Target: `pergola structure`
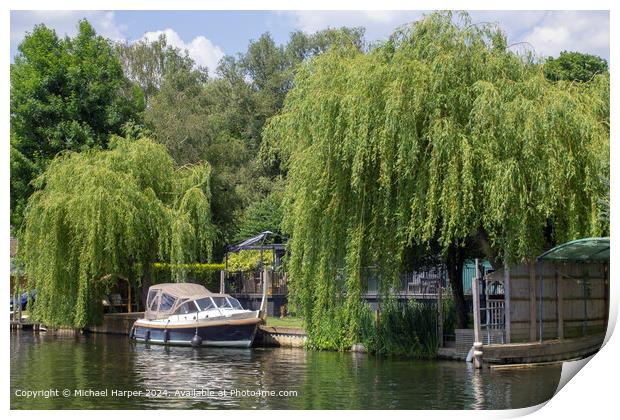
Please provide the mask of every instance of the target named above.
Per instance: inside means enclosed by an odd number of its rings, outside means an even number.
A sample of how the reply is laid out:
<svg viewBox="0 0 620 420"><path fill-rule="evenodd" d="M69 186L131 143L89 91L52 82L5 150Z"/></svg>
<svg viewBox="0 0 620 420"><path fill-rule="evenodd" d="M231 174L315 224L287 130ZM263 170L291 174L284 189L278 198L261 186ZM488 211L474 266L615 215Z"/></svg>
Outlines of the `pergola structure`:
<svg viewBox="0 0 620 420"><path fill-rule="evenodd" d="M279 234L269 231L265 231L255 236L233 245L229 246L225 257L225 268L228 272L228 255L230 252L237 253L243 250L259 250L260 252L259 269L262 270L263 260L263 251L269 250L273 250L273 266L276 267L276 254L283 255L285 251L285 243L276 243L273 239L278 238L285 241L288 239Z"/></svg>
<svg viewBox="0 0 620 420"><path fill-rule="evenodd" d="M248 250L260 251L259 265L258 268L261 278L261 283L263 280L263 251L273 251L272 262L274 271L279 264L280 259L284 254L286 250L285 242L288 238L276 233L269 231L265 231L253 237L244 240L236 244L229 246L225 256L225 271L221 272L220 288L221 293L224 293L225 287L225 281L228 271L228 257L229 253L237 253L241 251Z"/></svg>

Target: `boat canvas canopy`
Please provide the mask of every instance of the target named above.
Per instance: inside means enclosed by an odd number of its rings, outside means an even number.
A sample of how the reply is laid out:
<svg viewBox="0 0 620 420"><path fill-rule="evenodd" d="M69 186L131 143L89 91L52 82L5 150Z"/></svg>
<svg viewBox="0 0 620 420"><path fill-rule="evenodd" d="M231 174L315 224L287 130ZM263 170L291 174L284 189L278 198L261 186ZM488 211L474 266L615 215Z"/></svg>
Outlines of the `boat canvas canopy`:
<svg viewBox="0 0 620 420"><path fill-rule="evenodd" d="M198 284L188 283L165 283L152 286L149 289L145 313L146 319L157 319L164 318L174 313L178 307L189 300L194 300L206 297L211 297L216 296L203 286Z"/></svg>
<svg viewBox="0 0 620 420"><path fill-rule="evenodd" d="M594 237L575 240L561 244L549 250L537 257L537 261L591 262L597 263L608 263L610 258L610 241L609 237Z"/></svg>

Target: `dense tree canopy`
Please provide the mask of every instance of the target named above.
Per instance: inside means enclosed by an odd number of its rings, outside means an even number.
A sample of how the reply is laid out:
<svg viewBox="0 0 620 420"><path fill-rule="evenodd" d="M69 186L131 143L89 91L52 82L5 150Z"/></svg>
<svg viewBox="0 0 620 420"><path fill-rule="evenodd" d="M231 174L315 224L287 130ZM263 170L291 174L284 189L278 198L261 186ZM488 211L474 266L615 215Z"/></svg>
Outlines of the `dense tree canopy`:
<svg viewBox="0 0 620 420"><path fill-rule="evenodd" d="M31 180L44 170L49 160L62 150L83 150L94 147L106 147L109 134L121 134L123 124L139 118L138 112L144 107L141 92L127 84L122 68L110 41L96 34L91 25L86 20L80 21L78 34L73 38L59 38L54 31L38 24L21 42L11 68L11 221L17 225L21 222L24 205L32 191Z"/></svg>
<svg viewBox="0 0 620 420"><path fill-rule="evenodd" d="M578 237L605 233L599 219L599 198L604 189L599 174L608 177L609 146L609 78L603 74L584 84L552 83L545 78L541 65L507 50L505 34L488 25L472 25L467 15L434 14L394 33L388 42L364 54L354 49L323 54L301 68L280 114L271 119L263 135L280 146L288 172L285 225L290 235L290 294L306 321L311 340L328 336L331 346L346 347L356 338L359 325L363 267L376 266L381 271L384 290L396 283L406 248L436 242L446 252L482 232L494 254L509 262L535 256L549 242L560 242ZM338 331L325 326L340 322Z"/></svg>
<svg viewBox="0 0 620 420"><path fill-rule="evenodd" d="M194 62L188 55L186 51L182 51L168 44L165 35L161 34L157 40L150 42L144 39L132 43L124 42L116 45L118 54L125 76L141 88L147 102L160 88L163 81L167 74L183 71L190 72L194 69ZM196 69L196 71L207 74L205 69Z"/></svg>
<svg viewBox="0 0 620 420"><path fill-rule="evenodd" d="M305 319L312 343L339 348L349 345L372 320L361 303L366 268L379 271L384 292L397 281L399 272L442 259L448 267L460 326L467 324L467 310L462 292L461 267L466 257L484 256L497 265L528 259L557 242L609 232L609 75L606 62L598 57L570 51L542 62L508 51L504 34L488 24L472 24L467 15L435 14L396 31L387 42L368 47L362 28L329 29L312 34L293 32L287 43L278 45L268 33L250 42L246 52L223 58L211 76L184 52L169 45L165 38L116 45L97 35L85 20L74 38L61 38L41 24L20 43L11 71L11 219L20 230L20 248L29 277L39 294L35 315L48 324L84 326L97 319L101 289L118 276L148 288L153 261L160 260L180 280L190 263L221 259L227 244L267 229L291 236L289 259L291 301ZM427 313L411 306L409 316L426 322ZM398 305L387 306L386 317L398 316Z"/></svg>
<svg viewBox="0 0 620 420"><path fill-rule="evenodd" d="M239 241L249 238L261 232L268 231L281 234L281 227L283 216L282 200L283 192L280 188L276 187L266 196L260 200L254 202L246 208L238 223L238 229L235 240Z"/></svg>
<svg viewBox="0 0 620 420"><path fill-rule="evenodd" d="M217 257L223 256L224 246L239 237L240 231L250 236L260 232L249 230L269 225L270 230L279 230L280 212L265 219L264 210L273 209L274 196L267 198L281 175L278 158L272 158L270 146L263 147L262 130L265 121L279 111L286 95L292 85L294 72L301 63L332 48L350 47L360 51L363 47L363 30L343 28L322 31L309 35L299 32L293 33L287 45L277 45L268 32L249 44L247 51L235 57L227 56L221 61L214 78L208 78L205 72L180 57L180 52L166 46L164 38L155 43L122 47L124 61L141 70L143 61L151 63L147 68L156 68L156 78L146 75L157 82L152 84L154 93L149 95L149 105L145 112L145 120L154 133L155 139L165 145L178 166L206 159L212 165L213 219L218 228ZM181 62L162 70L155 64L161 62L170 63Z"/></svg>
<svg viewBox="0 0 620 420"><path fill-rule="evenodd" d="M593 55L576 52L571 52L563 51L558 58L549 57L544 65L544 73L547 78L552 81L558 81L562 80L566 81L585 82L589 82L597 75L607 73L608 69L607 62L600 57Z"/></svg>
<svg viewBox="0 0 620 420"><path fill-rule="evenodd" d="M182 279L186 262L209 261L214 237L210 211L210 168L208 164L188 166L175 170L173 161L163 146L146 139L134 141L116 138L110 150L100 151L66 152L55 158L44 173L36 181L36 190L28 201L20 246L21 257L25 265L26 276L37 291L34 316L47 325L84 327L96 323L101 314L101 294L109 282L120 277L142 286L144 294L150 284L150 269L155 260L165 260L178 269L172 274Z"/></svg>

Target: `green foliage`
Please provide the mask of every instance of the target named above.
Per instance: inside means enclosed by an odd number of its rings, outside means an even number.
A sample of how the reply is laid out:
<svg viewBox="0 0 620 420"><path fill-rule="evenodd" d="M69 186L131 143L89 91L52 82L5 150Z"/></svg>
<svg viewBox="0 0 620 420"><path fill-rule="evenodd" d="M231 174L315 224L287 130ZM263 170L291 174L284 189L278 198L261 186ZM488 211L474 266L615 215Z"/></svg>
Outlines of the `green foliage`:
<svg viewBox="0 0 620 420"><path fill-rule="evenodd" d="M159 90L151 99L149 108L145 111L145 117L147 121L153 128L159 142L164 144L177 164L182 165L199 161L205 154L206 147L213 142L213 135L210 125L210 120L204 117L209 114L210 100L203 93L203 83L207 74L185 67L179 67L166 73Z"/></svg>
<svg viewBox="0 0 620 420"><path fill-rule="evenodd" d="M442 294L443 300L443 334L454 335L457 324L455 303L453 294L450 289L444 289Z"/></svg>
<svg viewBox="0 0 620 420"><path fill-rule="evenodd" d="M239 241L252 237L264 231L270 231L279 234L281 233L281 225L283 216L282 201L282 191L274 190L262 199L249 205L245 210L243 214L240 218L238 231L235 239Z"/></svg>
<svg viewBox="0 0 620 420"><path fill-rule="evenodd" d="M132 141L116 137L109 151L66 152L53 159L48 168L36 181L36 190L29 200L20 237L20 253L31 288L38 289L33 316L47 325L83 327L97 323L101 315L101 293L107 282L121 276L137 283L140 279L139 267L150 266L156 259L168 259L173 266L173 277L181 281L186 270L182 264L198 260L208 261L211 257L211 246L214 236L210 213L209 165L205 164L175 169L171 158L162 146L147 139Z"/></svg>
<svg viewBox="0 0 620 420"><path fill-rule="evenodd" d="M116 49L126 77L132 82L138 85L144 93L147 103L153 95L158 92L166 75L180 71L191 72L194 66L193 60L188 56L187 52L183 52L167 43L166 37L162 34L157 40L150 42L144 39L131 43L127 42L117 44Z"/></svg>
<svg viewBox="0 0 620 420"><path fill-rule="evenodd" d="M170 282L174 277L174 273L183 272L186 276L185 280L201 284L211 291L215 291L219 290L219 280L220 282L219 272L224 269L224 264L212 263L171 264L158 262L153 264L154 272L154 284Z"/></svg>
<svg viewBox="0 0 620 420"><path fill-rule="evenodd" d="M202 264L198 263L194 263L190 264L180 264L183 268L187 270L192 272L203 273L208 273L217 272L223 270L225 267L223 263L206 263ZM178 268L176 264L162 263L154 263L153 266L156 271L171 271Z"/></svg>
<svg viewBox="0 0 620 420"><path fill-rule="evenodd" d="M600 57L593 55L576 52L572 52L562 51L558 58L549 57L544 64L544 73L546 78L555 82L562 80L566 81L585 82L591 81L596 75L608 73L608 65L606 61Z"/></svg>
<svg viewBox="0 0 620 420"><path fill-rule="evenodd" d="M91 148L106 147L110 134L121 134L123 124L132 120L140 120L139 113L144 107L140 90L132 89L125 80L121 65L109 40L97 35L91 25L83 19L79 24L78 34L73 38L59 38L54 31L38 24L21 42L11 68L11 222L19 226L27 198L33 191L31 181L44 171L50 159L63 150L83 150Z"/></svg>
<svg viewBox="0 0 620 420"><path fill-rule="evenodd" d="M361 267L378 266L384 290L397 283L405 248L415 244L426 245L436 242L444 252L482 230L489 239L490 250L510 262L537 255L549 243L605 233L599 219L599 197L605 191L599 176L609 177L609 75L596 76L591 82L580 84L547 81L540 65L507 50L505 35L493 26L473 25L465 13L456 24L452 13L433 14L394 33L387 43L364 53L353 48L332 50L315 58L301 67L281 113L270 120L263 134L268 143L277 144L289 176L284 201L284 229L290 235L289 288L292 304L302 313L311 341L335 348L355 338L360 323Z"/></svg>
<svg viewBox="0 0 620 420"><path fill-rule="evenodd" d="M294 73L300 63L333 47L343 44L354 44L361 49L363 30L332 29L311 35L295 33L287 45L277 45L269 34L262 35L258 40L250 42L247 51L235 57L227 56L222 59L217 70L217 78L209 79L204 71L195 68L191 60L166 44L163 38L153 43L141 43L118 47L129 78L142 86L147 93L149 105L144 117L152 129L156 140L165 145L178 166L206 159L213 167L212 186L213 199L212 203L213 221L218 227L218 239L214 248L218 258L224 255L225 246L246 233L252 235L266 229L253 230L263 226L275 231L279 230L281 214L276 207L280 192L269 194L278 188L280 173L278 154L268 147L260 154L263 141L261 133L265 121L280 110L286 94L291 88Z"/></svg>
<svg viewBox="0 0 620 420"><path fill-rule="evenodd" d="M258 269L260 262L261 254L259 250L243 250L236 253L228 253L228 270L232 272L235 271L250 271ZM262 252L263 267L273 266L273 251L266 250Z"/></svg>
<svg viewBox="0 0 620 420"><path fill-rule="evenodd" d="M434 306L411 300L402 305L393 297L382 300L381 309L378 322L375 322L373 315L368 305L364 306L361 313L359 337L369 352L379 354L399 355L422 358L432 358L437 356L437 312Z"/></svg>

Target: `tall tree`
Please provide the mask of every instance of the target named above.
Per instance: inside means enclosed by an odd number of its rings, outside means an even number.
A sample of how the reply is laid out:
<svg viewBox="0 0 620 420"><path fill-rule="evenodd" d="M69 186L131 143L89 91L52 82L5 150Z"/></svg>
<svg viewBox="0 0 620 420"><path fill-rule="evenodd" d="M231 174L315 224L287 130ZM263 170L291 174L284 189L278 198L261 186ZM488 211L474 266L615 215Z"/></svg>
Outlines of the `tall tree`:
<svg viewBox="0 0 620 420"><path fill-rule="evenodd" d="M236 97L221 96L231 91L224 81L206 79L206 74L199 70L191 68L180 68L167 72L158 91L152 98L149 106L145 112L145 119L152 128L158 142L164 144L178 167L206 160L212 165L213 171L211 187L213 196L212 205L213 219L218 231L218 239L216 245L216 257L220 256L225 246L232 239L235 218L246 203L240 196L236 186L243 183L247 172L246 166L251 156L247 150L246 143L241 136L237 134L228 103ZM239 112L239 120L243 119L243 114Z"/></svg>
<svg viewBox="0 0 620 420"><path fill-rule="evenodd" d="M205 159L212 165L213 219L219 230L219 239L216 245L216 257L225 250L225 245L236 238L239 228L246 232L249 225L265 225L251 220L257 216L259 205L272 190L273 180L281 175L277 159L263 158L259 152L263 145L262 131L265 121L280 110L286 94L292 85L294 71L300 63L337 45L355 45L361 49L363 44L363 30L331 29L310 35L295 32L287 45L277 46L269 34L264 34L257 40L250 43L246 52L235 57L227 56L222 59L217 70L217 78L209 78L191 62L163 71L151 96L145 118L153 130L156 139L166 146L178 165ZM161 41L148 47L163 51L167 49ZM245 211L250 205L253 209L247 217ZM148 45L143 45L136 49L140 51ZM163 56L157 52L153 56Z"/></svg>
<svg viewBox="0 0 620 420"><path fill-rule="evenodd" d="M173 267L183 267L184 262L209 261L214 237L210 208L210 166L206 164L187 166L175 171L172 159L163 146L147 139L132 141L116 137L110 150L102 151L66 152L56 157L36 182L37 189L29 199L20 240L20 255L25 264L25 271L31 287L38 291L33 316L47 325L83 327L98 323L101 315L101 295L111 280L122 278L142 287L143 305L150 282L151 266L157 260L168 260ZM179 280L185 274L178 270L175 275Z"/></svg>
<svg viewBox="0 0 620 420"><path fill-rule="evenodd" d="M548 244L583 236L603 234L598 200L604 189L599 174L608 177L605 161L609 161L609 78L603 74L584 84L550 83L536 63L507 51L505 34L487 25L472 25L466 13L457 20L451 13L431 15L394 33L388 42L364 54L354 49L328 52L301 67L281 113L270 120L264 132L266 139L279 145L288 173L285 226L291 236L290 285L291 298L303 315L311 338L345 347L355 340L359 326L363 266L378 266L384 290L398 283L404 249L437 241L451 265L458 266L466 240L482 238L495 257L508 263L535 256ZM455 299L462 299L461 273L449 266ZM323 337L324 326L340 322L338 336ZM458 323L463 327L467 315L461 306Z"/></svg>
<svg viewBox="0 0 620 420"><path fill-rule="evenodd" d="M189 68L183 67L168 71L156 95L152 97L150 105L145 112L145 119L153 129L159 142L165 145L173 158L178 165L197 162L204 154L205 148L212 142L213 132L207 118L211 112L211 100L204 95L203 88L207 76L203 72Z"/></svg>
<svg viewBox="0 0 620 420"><path fill-rule="evenodd" d="M38 25L21 41L11 69L11 219L13 224L19 225L26 200L33 190L30 182L45 169L49 160L62 150L82 150L94 147L106 147L110 134L121 134L123 125L132 120L139 120L143 104L140 92L127 86L120 63L109 40L96 34L93 28L85 19L79 22L79 33L73 38L59 39L54 31L42 25Z"/></svg>
<svg viewBox="0 0 620 420"><path fill-rule="evenodd" d="M603 74L608 72L608 66L607 61L598 56L594 55L577 52L572 52L562 51L558 58L549 57L544 64L544 73L547 78L552 81L558 81L562 80L567 81L586 82L591 81L597 74Z"/></svg>
<svg viewBox="0 0 620 420"><path fill-rule="evenodd" d="M167 43L166 36L162 33L155 42L144 39L134 42L124 42L116 45L119 57L125 76L140 87L144 93L147 103L158 92L167 73L177 73L181 71L191 72L195 65L188 53L172 46ZM199 71L206 74L206 69L199 69Z"/></svg>

